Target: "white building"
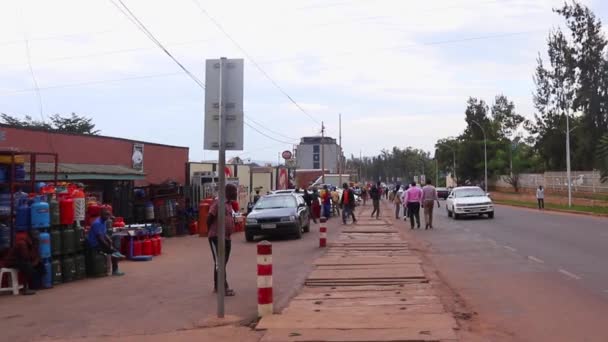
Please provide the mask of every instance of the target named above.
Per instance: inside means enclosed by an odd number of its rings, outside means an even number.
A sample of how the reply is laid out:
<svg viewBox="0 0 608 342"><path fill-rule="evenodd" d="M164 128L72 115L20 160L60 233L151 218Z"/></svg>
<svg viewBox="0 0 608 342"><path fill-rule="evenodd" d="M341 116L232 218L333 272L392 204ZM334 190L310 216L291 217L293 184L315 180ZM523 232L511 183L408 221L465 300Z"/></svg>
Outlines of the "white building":
<svg viewBox="0 0 608 342"><path fill-rule="evenodd" d="M297 145L295 153L296 165L298 169L315 169L320 170L322 167L330 173L338 173L338 168L339 158L342 158L342 162L344 162L343 153L335 138L315 136L316 137L302 137L299 145ZM324 164L321 160L323 154Z"/></svg>

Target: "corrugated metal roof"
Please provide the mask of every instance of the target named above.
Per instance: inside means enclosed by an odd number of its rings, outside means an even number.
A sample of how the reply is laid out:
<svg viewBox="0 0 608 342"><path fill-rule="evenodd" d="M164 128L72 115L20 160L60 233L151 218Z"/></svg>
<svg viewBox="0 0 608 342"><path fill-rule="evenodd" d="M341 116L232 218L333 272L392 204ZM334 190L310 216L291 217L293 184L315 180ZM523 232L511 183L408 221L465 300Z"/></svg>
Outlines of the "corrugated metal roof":
<svg viewBox="0 0 608 342"><path fill-rule="evenodd" d="M67 179L75 180L76 179L96 179L129 180L144 179L146 174L128 167L120 165L83 164L63 163L58 163L58 178L62 180ZM54 163L36 163L36 168L37 178L43 179L51 178L54 171ZM26 172L29 176L30 165L26 162L25 166Z"/></svg>

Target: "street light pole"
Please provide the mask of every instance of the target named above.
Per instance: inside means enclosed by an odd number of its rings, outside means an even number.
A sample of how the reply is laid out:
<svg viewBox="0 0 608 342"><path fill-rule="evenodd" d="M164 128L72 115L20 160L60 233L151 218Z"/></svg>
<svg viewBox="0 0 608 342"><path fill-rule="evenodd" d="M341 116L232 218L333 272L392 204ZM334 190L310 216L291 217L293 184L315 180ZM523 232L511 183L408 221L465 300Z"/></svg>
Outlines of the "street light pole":
<svg viewBox="0 0 608 342"><path fill-rule="evenodd" d="M484 161L485 175L484 179L485 185L485 191L487 192L488 191L488 187L487 168L487 137L484 129L481 124L474 120L470 120L474 123L480 128L484 137Z"/></svg>
<svg viewBox="0 0 608 342"><path fill-rule="evenodd" d="M567 163L568 195L568 207L572 207L572 202L571 169L570 146L570 133L569 120L569 116L570 115L566 114L566 153Z"/></svg>

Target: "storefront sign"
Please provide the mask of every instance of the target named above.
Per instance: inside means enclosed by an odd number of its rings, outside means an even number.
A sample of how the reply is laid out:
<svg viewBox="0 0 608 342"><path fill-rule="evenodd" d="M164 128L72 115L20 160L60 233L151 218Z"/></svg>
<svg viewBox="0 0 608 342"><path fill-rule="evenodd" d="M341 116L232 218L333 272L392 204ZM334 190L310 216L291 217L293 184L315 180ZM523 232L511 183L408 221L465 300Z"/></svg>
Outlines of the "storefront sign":
<svg viewBox="0 0 608 342"><path fill-rule="evenodd" d="M134 143L133 146L132 163L133 161L132 168L136 170L143 171L144 151L144 145L140 143Z"/></svg>

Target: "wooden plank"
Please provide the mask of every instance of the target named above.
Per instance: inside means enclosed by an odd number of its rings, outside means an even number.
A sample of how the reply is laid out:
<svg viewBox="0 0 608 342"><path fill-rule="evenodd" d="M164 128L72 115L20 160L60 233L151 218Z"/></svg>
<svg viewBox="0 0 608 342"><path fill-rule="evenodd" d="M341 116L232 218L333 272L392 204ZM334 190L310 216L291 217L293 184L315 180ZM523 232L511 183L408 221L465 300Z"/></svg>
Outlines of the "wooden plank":
<svg viewBox="0 0 608 342"><path fill-rule="evenodd" d="M421 263L421 259L417 256L399 256L401 257L394 256L390 257L368 256L367 257L363 256L363 257L338 258L332 257L322 257L318 259L314 262L314 265L319 266L348 265L377 265L400 264L404 264Z"/></svg>
<svg viewBox="0 0 608 342"><path fill-rule="evenodd" d="M426 284L414 283L412 284L393 285L365 286L329 286L325 288L309 288L305 287L301 290L300 294L313 293L331 293L354 292L371 292L404 291L406 292L411 291L420 291L424 290L429 291L433 291L433 286L430 284Z"/></svg>
<svg viewBox="0 0 608 342"><path fill-rule="evenodd" d="M420 266L416 264L408 264L399 269L385 269L377 268L379 269L356 270L323 270L317 269L312 271L307 280L314 280L345 279L349 280L358 279L384 279L407 278L424 278L424 274Z"/></svg>
<svg viewBox="0 0 608 342"><path fill-rule="evenodd" d="M405 312L412 314L438 314L446 312L442 304L433 304L405 305L390 305L381 307L375 306L370 307L364 306L315 306L291 305L283 311L283 315L292 311L325 312L333 312L336 314L341 314L346 310L354 310L363 312L365 311L372 315L378 313L379 310L386 314L399 314Z"/></svg>
<svg viewBox="0 0 608 342"><path fill-rule="evenodd" d="M383 291L346 291L340 292L336 291L328 292L304 292L298 295L293 299L298 300L313 300L311 301L330 299L352 299L375 298L383 298L387 297L396 298L404 298L406 299L416 297L425 297L434 296L434 291L431 289L411 289L409 290Z"/></svg>
<svg viewBox="0 0 608 342"><path fill-rule="evenodd" d="M294 329L284 328L282 329L272 329L266 332L261 342L316 342L320 341L335 342L367 342L371 341L384 342L397 342L418 341L422 342L439 341L449 342L456 341L457 337L451 328L434 329L433 331L425 331L418 328L384 329L355 329L349 330L327 329Z"/></svg>
<svg viewBox="0 0 608 342"><path fill-rule="evenodd" d="M384 314L381 311L371 315L368 313L359 313L353 310L344 310L343 314L338 314L334 312L292 312L279 315L273 315L264 317L257 326L257 329L263 330L289 327L293 329L386 329L415 328L421 331L456 327L456 323L454 319L451 315L446 313L438 314L418 314L414 313Z"/></svg>
<svg viewBox="0 0 608 342"><path fill-rule="evenodd" d="M288 307L306 307L311 308L334 307L363 307L363 310L366 306L373 307L372 309L378 311L377 306L393 306L435 304L441 304L439 297L431 295L424 296L418 295L411 296L380 297L376 297L341 299L331 297L314 299L301 299L295 298Z"/></svg>

